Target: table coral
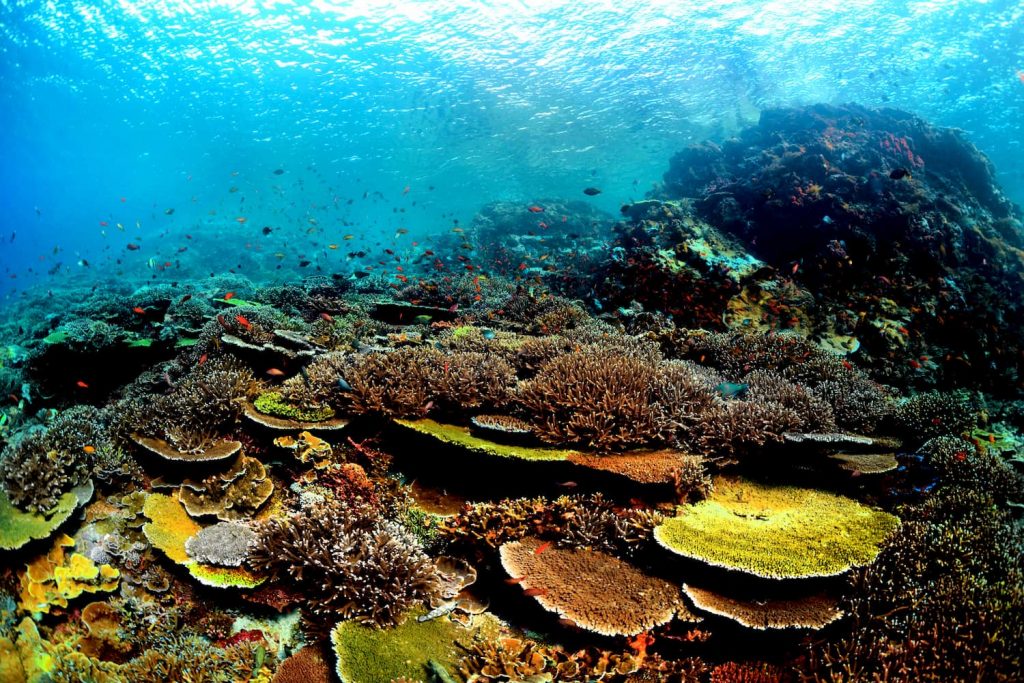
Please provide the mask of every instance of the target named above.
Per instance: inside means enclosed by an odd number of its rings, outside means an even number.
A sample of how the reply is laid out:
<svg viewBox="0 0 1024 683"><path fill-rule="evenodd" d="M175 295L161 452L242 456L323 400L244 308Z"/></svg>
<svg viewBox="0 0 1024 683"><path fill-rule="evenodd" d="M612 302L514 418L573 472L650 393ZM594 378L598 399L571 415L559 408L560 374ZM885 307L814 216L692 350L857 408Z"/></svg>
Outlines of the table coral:
<svg viewBox="0 0 1024 683"><path fill-rule="evenodd" d="M842 574L852 567L869 564L877 555L884 539L899 526L899 520L893 515L864 506L851 499L818 490L783 486L769 486L745 480L718 478L711 497L693 506L680 508L677 516L666 520L655 530L655 540L669 551L712 565L774 579L801 578Z"/></svg>
<svg viewBox="0 0 1024 683"><path fill-rule="evenodd" d="M624 561L601 551L559 548L534 537L501 545L500 554L503 569L530 595L546 609L586 630L605 635L635 635L667 622L675 616L684 620L697 620L680 602L679 587L664 580L648 575Z"/></svg>

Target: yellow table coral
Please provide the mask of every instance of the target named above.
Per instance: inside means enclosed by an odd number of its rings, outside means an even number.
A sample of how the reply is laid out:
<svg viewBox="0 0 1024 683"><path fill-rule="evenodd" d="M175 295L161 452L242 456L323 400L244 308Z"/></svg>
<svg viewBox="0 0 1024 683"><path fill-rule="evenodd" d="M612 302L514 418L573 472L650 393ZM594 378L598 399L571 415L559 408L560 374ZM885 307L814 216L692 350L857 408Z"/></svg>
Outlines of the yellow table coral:
<svg viewBox="0 0 1024 683"><path fill-rule="evenodd" d="M895 516L863 505L852 499L815 489L767 485L741 479L718 479L711 498L690 507L680 508L678 516L666 520L655 529L654 536L658 543L672 552L716 566L774 579L802 578L839 575L852 567L870 564L878 554L880 544L900 523Z"/></svg>

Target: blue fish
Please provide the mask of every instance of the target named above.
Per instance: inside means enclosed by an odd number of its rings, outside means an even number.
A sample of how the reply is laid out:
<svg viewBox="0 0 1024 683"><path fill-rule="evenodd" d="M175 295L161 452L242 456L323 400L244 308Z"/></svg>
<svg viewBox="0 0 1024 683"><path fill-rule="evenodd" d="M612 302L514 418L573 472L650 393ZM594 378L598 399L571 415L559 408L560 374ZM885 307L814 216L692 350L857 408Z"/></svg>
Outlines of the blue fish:
<svg viewBox="0 0 1024 683"><path fill-rule="evenodd" d="M749 385L745 383L737 383L723 382L714 387L714 390L723 398L743 398L746 394L749 388Z"/></svg>
<svg viewBox="0 0 1024 683"><path fill-rule="evenodd" d="M353 391L352 387L343 377L339 377L337 383L339 388L344 391L349 392Z"/></svg>
<svg viewBox="0 0 1024 683"><path fill-rule="evenodd" d="M490 329L482 329L481 333L484 339L489 340L493 340L496 336L495 331Z"/></svg>

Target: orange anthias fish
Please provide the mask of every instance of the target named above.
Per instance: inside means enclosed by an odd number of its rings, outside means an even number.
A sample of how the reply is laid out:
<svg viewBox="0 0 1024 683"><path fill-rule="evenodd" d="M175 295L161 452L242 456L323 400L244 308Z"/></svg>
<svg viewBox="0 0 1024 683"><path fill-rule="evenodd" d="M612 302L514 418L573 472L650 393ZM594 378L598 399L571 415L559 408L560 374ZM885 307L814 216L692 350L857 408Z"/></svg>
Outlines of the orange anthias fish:
<svg viewBox="0 0 1024 683"><path fill-rule="evenodd" d="M539 213L544 212L544 208L536 205L532 205L528 207L528 210L533 213Z"/></svg>
<svg viewBox="0 0 1024 683"><path fill-rule="evenodd" d="M540 554L546 550L552 545L552 541L547 541L538 546L534 551L534 554Z"/></svg>
<svg viewBox="0 0 1024 683"><path fill-rule="evenodd" d="M96 452L96 448L94 446L88 445L83 447L83 451L88 454L93 454Z"/></svg>
<svg viewBox="0 0 1024 683"><path fill-rule="evenodd" d="M226 300L228 300L232 299L235 295L234 291L230 291L225 294L223 298Z"/></svg>
<svg viewBox="0 0 1024 683"><path fill-rule="evenodd" d="M208 357L208 355L204 353L200 357L198 361L198 365L200 365L200 366L205 363Z"/></svg>
<svg viewBox="0 0 1024 683"><path fill-rule="evenodd" d="M277 368L271 368L266 371L267 376L280 377L286 375L283 371Z"/></svg>
<svg viewBox="0 0 1024 683"><path fill-rule="evenodd" d="M547 593L546 589L535 587L526 589L523 593L526 597L531 597L542 596Z"/></svg>
<svg viewBox="0 0 1024 683"><path fill-rule="evenodd" d="M235 316L235 320L247 330L251 330L252 326L249 320L240 314Z"/></svg>
<svg viewBox="0 0 1024 683"><path fill-rule="evenodd" d="M142 315L146 315L146 310L139 306L137 306L132 309L134 313Z"/></svg>
<svg viewBox="0 0 1024 683"><path fill-rule="evenodd" d="M1024 84L1024 71L1019 71L1018 73L1017 71L1017 76L1021 83Z"/></svg>
<svg viewBox="0 0 1024 683"><path fill-rule="evenodd" d="M326 312L320 312L320 317L325 321L330 323L333 322L333 317L329 314Z"/></svg>
<svg viewBox="0 0 1024 683"><path fill-rule="evenodd" d="M83 389L88 389L89 385L85 382L81 380L77 380L79 381L76 381L76 386Z"/></svg>

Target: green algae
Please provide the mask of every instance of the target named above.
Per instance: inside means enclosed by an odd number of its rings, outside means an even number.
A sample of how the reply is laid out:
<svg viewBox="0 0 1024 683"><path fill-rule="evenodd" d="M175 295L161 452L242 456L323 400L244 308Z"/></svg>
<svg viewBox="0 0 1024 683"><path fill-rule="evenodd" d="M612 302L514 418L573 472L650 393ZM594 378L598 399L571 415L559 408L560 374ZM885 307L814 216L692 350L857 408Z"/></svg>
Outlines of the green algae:
<svg viewBox="0 0 1024 683"><path fill-rule="evenodd" d="M335 416L335 411L331 407L311 408L302 408L286 402L279 392L265 392L255 399L253 404L257 411L264 414L303 422L319 422L328 420Z"/></svg>
<svg viewBox="0 0 1024 683"><path fill-rule="evenodd" d="M580 453L574 450L504 444L486 440L471 434L468 427L437 422L431 419L410 420L396 419L397 424L449 444L456 445L471 451L491 456L536 461L564 461Z"/></svg>
<svg viewBox="0 0 1024 683"><path fill-rule="evenodd" d="M852 499L823 491L789 486L771 486L744 480L727 480L719 478L711 497L693 506L680 508L678 516L666 520L655 529L654 536L658 543L674 553L712 565L773 579L807 578L839 575L853 567L870 564L877 555L884 539L899 526L899 519L893 515L863 505Z"/></svg>
<svg viewBox="0 0 1024 683"><path fill-rule="evenodd" d="M455 671L458 660L465 651L458 643L469 644L477 634L486 638L496 638L502 625L492 614L475 615L473 625L469 630L443 617L421 622L417 619L426 613L421 609L411 612L404 623L392 629L381 629L351 621L341 622L331 632L331 642L337 660L336 673L343 683L384 682L400 679L415 680L428 680L440 670L448 672Z"/></svg>
<svg viewBox="0 0 1024 683"><path fill-rule="evenodd" d="M174 348L181 348L194 346L199 343L199 339L195 338L180 338L174 343Z"/></svg>
<svg viewBox="0 0 1024 683"><path fill-rule="evenodd" d="M84 504L93 496L93 483L88 483L63 494L54 507L44 513L23 511L13 505L6 492L0 489L0 550L14 550L22 547L31 541L49 537L62 523L68 519L78 506Z"/></svg>
<svg viewBox="0 0 1024 683"><path fill-rule="evenodd" d="M146 348L150 347L154 344L153 339L143 338L126 341L126 346L132 348Z"/></svg>
<svg viewBox="0 0 1024 683"><path fill-rule="evenodd" d="M70 338L70 334L64 329L57 329L52 332L42 339L43 343L50 345L54 345L67 342Z"/></svg>

